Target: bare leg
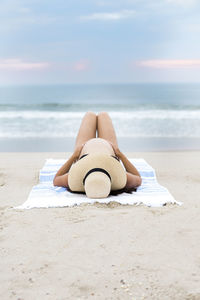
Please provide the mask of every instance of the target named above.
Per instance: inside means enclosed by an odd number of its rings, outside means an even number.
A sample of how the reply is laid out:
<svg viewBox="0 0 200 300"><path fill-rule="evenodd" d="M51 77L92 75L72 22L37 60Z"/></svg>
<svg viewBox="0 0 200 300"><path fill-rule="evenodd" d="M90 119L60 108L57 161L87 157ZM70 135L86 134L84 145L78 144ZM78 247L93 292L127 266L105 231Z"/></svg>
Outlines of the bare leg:
<svg viewBox="0 0 200 300"><path fill-rule="evenodd" d="M112 143L117 146L118 146L116 134L113 126L112 121L110 117L107 112L102 112L98 114L97 129L98 133L98 137L101 138L102 138Z"/></svg>
<svg viewBox="0 0 200 300"><path fill-rule="evenodd" d="M82 120L78 134L76 140L75 145L75 149L78 145L79 146L88 141L88 140L96 137L97 119L97 117L95 113L91 112L87 112L84 116Z"/></svg>

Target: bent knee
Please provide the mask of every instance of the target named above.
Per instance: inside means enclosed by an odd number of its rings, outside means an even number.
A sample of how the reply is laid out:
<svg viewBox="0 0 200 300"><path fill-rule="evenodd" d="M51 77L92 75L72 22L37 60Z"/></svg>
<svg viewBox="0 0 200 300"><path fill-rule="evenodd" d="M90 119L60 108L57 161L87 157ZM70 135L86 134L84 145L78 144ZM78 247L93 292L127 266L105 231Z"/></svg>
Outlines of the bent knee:
<svg viewBox="0 0 200 300"><path fill-rule="evenodd" d="M109 117L109 114L105 111L103 111L99 113L98 116L99 117Z"/></svg>
<svg viewBox="0 0 200 300"><path fill-rule="evenodd" d="M96 118L96 114L94 112L90 111L89 111L85 113L85 116L94 117Z"/></svg>

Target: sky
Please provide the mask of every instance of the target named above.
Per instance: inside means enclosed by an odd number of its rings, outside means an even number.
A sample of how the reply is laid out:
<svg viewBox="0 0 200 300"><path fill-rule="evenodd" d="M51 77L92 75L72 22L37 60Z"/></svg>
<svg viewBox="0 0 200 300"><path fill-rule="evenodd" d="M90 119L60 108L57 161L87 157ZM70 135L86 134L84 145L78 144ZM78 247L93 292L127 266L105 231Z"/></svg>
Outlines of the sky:
<svg viewBox="0 0 200 300"><path fill-rule="evenodd" d="M103 83L173 82L200 82L200 0L83 0L0 0L0 85L46 84Z"/></svg>

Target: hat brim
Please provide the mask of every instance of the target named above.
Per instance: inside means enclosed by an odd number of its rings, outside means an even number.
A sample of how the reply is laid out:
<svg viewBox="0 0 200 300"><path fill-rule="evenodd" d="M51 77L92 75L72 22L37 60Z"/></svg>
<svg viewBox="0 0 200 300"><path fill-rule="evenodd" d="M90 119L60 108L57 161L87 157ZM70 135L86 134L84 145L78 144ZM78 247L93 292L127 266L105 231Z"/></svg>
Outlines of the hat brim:
<svg viewBox="0 0 200 300"><path fill-rule="evenodd" d="M83 180L88 172L92 169L95 168L99 168L103 169L108 172L111 178L111 190L115 190L122 189L126 184L127 179L126 172L124 168L120 162L115 158L110 155L106 154L96 153L98 154L89 154L78 161L72 165L69 171L68 178L68 183L69 187L72 191L76 191L85 192L84 187Z"/></svg>

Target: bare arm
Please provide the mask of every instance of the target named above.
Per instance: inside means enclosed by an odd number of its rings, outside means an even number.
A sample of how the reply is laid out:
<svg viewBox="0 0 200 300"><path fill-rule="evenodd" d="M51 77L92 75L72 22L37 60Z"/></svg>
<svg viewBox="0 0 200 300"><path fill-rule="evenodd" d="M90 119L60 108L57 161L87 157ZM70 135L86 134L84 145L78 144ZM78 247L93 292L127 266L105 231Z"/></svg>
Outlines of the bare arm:
<svg viewBox="0 0 200 300"><path fill-rule="evenodd" d="M113 148L115 153L122 162L126 170L127 174L127 179L126 188L137 187L141 185L142 181L140 174L133 164L129 161L127 157L119 150L119 148L112 144L111 144Z"/></svg>
<svg viewBox="0 0 200 300"><path fill-rule="evenodd" d="M65 163L58 171L55 176L53 182L54 186L57 186L68 187L68 173L72 165L78 158L82 149L83 145L77 147L74 152L71 156Z"/></svg>

